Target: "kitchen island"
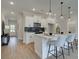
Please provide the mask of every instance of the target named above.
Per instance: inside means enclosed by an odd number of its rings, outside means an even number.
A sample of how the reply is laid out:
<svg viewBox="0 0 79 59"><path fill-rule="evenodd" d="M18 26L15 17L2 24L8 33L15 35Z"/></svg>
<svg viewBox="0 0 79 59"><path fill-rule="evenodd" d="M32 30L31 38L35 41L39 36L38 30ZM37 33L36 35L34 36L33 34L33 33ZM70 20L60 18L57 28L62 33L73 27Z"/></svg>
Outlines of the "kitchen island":
<svg viewBox="0 0 79 59"><path fill-rule="evenodd" d="M49 42L52 38L52 40L56 40L55 37L55 35L49 35L41 34L37 34L30 32L26 32L25 35L25 40L22 41L26 44L29 44L33 42L34 42L34 45L35 51L40 58L42 59L46 59L47 58L48 48L49 47L48 40ZM49 54L49 56L50 56L50 55Z"/></svg>
<svg viewBox="0 0 79 59"><path fill-rule="evenodd" d="M46 59L47 58L48 48L49 44L48 46L48 41L52 40L50 39L56 40L54 37L55 36L51 36L42 34L34 34L33 38L34 36L34 41L35 45L34 43L35 48L34 46L35 50L35 51L40 58L42 59ZM53 39L53 38L54 38L55 39Z"/></svg>
<svg viewBox="0 0 79 59"><path fill-rule="evenodd" d="M35 42L34 41L32 36L35 34L32 32L25 32L23 43L28 44L33 43L31 42Z"/></svg>

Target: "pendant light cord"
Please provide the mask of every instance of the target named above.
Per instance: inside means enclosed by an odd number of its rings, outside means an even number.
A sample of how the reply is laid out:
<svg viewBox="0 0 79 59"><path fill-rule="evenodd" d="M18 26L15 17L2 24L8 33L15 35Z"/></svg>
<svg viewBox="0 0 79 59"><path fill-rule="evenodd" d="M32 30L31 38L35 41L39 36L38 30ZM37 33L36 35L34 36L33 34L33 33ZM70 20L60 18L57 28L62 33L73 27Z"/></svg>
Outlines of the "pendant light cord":
<svg viewBox="0 0 79 59"><path fill-rule="evenodd" d="M49 12L51 12L51 0L49 0Z"/></svg>
<svg viewBox="0 0 79 59"><path fill-rule="evenodd" d="M61 16L63 16L62 12L62 8L63 2L61 2Z"/></svg>
<svg viewBox="0 0 79 59"><path fill-rule="evenodd" d="M69 12L68 10L69 16L68 18L70 18L70 8L72 7L68 7Z"/></svg>

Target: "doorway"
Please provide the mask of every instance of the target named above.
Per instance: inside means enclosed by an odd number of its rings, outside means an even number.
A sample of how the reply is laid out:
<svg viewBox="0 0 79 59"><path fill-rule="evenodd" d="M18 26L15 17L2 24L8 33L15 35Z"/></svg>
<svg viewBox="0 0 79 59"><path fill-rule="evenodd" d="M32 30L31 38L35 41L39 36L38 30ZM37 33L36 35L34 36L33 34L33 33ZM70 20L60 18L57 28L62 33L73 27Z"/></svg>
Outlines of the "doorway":
<svg viewBox="0 0 79 59"><path fill-rule="evenodd" d="M58 25L56 28L56 34L60 34L60 27Z"/></svg>
<svg viewBox="0 0 79 59"><path fill-rule="evenodd" d="M17 21L15 20L8 20L8 23L10 28L10 32L9 33L11 37L17 37Z"/></svg>

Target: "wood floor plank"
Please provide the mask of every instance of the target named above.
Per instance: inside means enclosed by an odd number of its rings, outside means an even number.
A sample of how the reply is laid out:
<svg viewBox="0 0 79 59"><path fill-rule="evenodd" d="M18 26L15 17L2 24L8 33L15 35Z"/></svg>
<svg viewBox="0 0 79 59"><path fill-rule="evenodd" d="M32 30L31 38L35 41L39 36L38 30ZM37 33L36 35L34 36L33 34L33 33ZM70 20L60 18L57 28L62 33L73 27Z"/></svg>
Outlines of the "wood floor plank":
<svg viewBox="0 0 79 59"><path fill-rule="evenodd" d="M14 39L10 39L10 41L8 46L3 46L1 47L1 59L40 59L34 51L33 43L30 44L29 45L23 44L22 42L19 41L18 43L17 40L15 38ZM11 40L13 40L11 41ZM13 41L13 42L12 42Z"/></svg>
<svg viewBox="0 0 79 59"><path fill-rule="evenodd" d="M21 42L23 41L19 41L15 38L11 38L8 46L2 46L1 49L1 59L40 59L36 53L35 54L34 47L34 43L32 43L28 45L27 45L23 43ZM78 50L74 50L74 54L71 50L71 55L69 56L65 54L65 59L78 59ZM47 59L57 59L55 58L52 56ZM62 56L59 58L58 59L63 59ZM75 49L75 48L74 47L74 49ZM67 54L67 51L66 52Z"/></svg>

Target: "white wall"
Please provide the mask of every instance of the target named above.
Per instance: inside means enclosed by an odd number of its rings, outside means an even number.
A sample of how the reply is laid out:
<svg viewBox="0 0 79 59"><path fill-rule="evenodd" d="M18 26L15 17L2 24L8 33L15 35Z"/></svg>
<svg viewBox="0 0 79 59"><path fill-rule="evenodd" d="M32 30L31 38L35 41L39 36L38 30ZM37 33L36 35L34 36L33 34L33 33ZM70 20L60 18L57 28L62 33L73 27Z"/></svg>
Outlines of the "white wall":
<svg viewBox="0 0 79 59"><path fill-rule="evenodd" d="M16 34L18 39L23 40L24 33L23 35L24 31L24 17L22 13L23 12L18 12L13 15L12 14L8 14L11 12L6 10L6 12L2 12L1 16L2 18L3 21L4 19L5 25L9 25L8 22L8 20L16 20L17 21L16 28L17 26L16 30L17 28L17 33Z"/></svg>
<svg viewBox="0 0 79 59"><path fill-rule="evenodd" d="M68 22L68 31L71 31L73 33L78 33L78 26L77 22L73 21L69 21L71 22Z"/></svg>
<svg viewBox="0 0 79 59"><path fill-rule="evenodd" d="M60 27L60 31L67 32L67 31L71 30L72 32L74 32L74 33L76 32L77 33L78 32L78 23L77 22L78 22L77 16L76 18L74 18L75 21L74 21L74 23L72 22L69 27L69 25L67 25L68 22L65 19L63 20L63 19L57 19L52 17L53 18L40 14L39 15L37 14L27 12L26 14L25 12L18 12L17 16L16 16L16 20L17 20L17 35L18 35L18 39L21 39L22 40L24 38L23 36L24 36L24 34L25 32L24 32L24 27L27 27L27 26L33 26L33 24L34 22L40 22L42 26L42 27L45 27L46 32L48 32L48 23L52 23L52 24L58 24L59 27ZM5 13L3 14L2 12L1 16L2 18L5 22L6 23L6 26L8 24L8 18L4 16L8 15L8 14L6 14ZM71 28L73 28L72 30ZM55 27L56 28L56 26ZM73 23L73 24L72 23ZM74 25L74 26L73 25Z"/></svg>

